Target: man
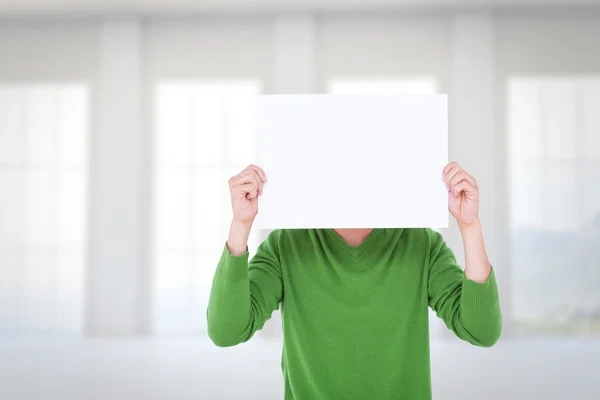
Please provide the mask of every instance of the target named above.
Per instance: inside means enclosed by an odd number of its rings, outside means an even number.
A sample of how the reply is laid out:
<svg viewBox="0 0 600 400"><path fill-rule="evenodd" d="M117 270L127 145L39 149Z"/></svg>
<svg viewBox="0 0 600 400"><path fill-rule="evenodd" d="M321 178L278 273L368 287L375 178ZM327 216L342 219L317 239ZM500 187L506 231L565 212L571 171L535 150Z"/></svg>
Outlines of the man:
<svg viewBox="0 0 600 400"><path fill-rule="evenodd" d="M207 315L209 336L217 346L233 346L248 340L259 330L281 303L284 342L282 360L286 400L341 399L431 399L428 305L459 338L478 346L492 346L500 337L502 322L495 277L486 253L478 213L479 192L476 180L455 163L450 163L443 171L442 177L448 188L449 210L456 219L463 238L466 264L464 272L456 263L454 256L439 233L429 229L332 229L276 230L261 244L252 260L248 263L247 242L253 221L258 211L258 198L267 179L263 169L253 165L229 180L233 212L230 233L214 278ZM289 196L310 195L310 188L299 188ZM420 193L406 193L416 197Z"/></svg>

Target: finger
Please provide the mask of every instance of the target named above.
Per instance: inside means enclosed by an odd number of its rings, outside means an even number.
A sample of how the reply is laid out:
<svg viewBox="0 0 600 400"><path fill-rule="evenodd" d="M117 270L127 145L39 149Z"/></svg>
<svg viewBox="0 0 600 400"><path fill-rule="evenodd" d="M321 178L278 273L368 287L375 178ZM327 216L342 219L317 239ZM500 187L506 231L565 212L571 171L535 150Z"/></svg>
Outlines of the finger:
<svg viewBox="0 0 600 400"><path fill-rule="evenodd" d="M452 192L455 197L458 197L461 192L465 192L467 194L472 194L476 193L476 188L466 180L464 180L452 187Z"/></svg>
<svg viewBox="0 0 600 400"><path fill-rule="evenodd" d="M266 182L267 180L266 175L263 169L253 164L252 164L247 168L250 168L256 171L263 182Z"/></svg>
<svg viewBox="0 0 600 400"><path fill-rule="evenodd" d="M258 191L254 191L246 194L246 199L250 200L254 199L258 197Z"/></svg>
<svg viewBox="0 0 600 400"><path fill-rule="evenodd" d="M255 183L251 182L253 183L249 183L239 186L239 191L240 189L241 194L243 194L245 198L250 199L254 198L258 196L258 187Z"/></svg>
<svg viewBox="0 0 600 400"><path fill-rule="evenodd" d="M255 183L260 194L261 195L264 182L259 175L257 171L249 167L240 174L241 176L239 181L237 181L238 184Z"/></svg>
<svg viewBox="0 0 600 400"><path fill-rule="evenodd" d="M237 186L244 183L244 177L246 172L245 170L240 173L231 177L228 182L230 187L232 188L235 186Z"/></svg>
<svg viewBox="0 0 600 400"><path fill-rule="evenodd" d="M261 195L263 191L264 181L257 170L255 169L250 169L252 176L253 181L257 184L258 195Z"/></svg>
<svg viewBox="0 0 600 400"><path fill-rule="evenodd" d="M452 161L444 167L443 172L443 176L445 177L451 169L455 167L459 167L458 163L457 163L454 161Z"/></svg>
<svg viewBox="0 0 600 400"><path fill-rule="evenodd" d="M229 183L231 188L242 185L249 183L255 183L262 193L263 182L258 174L254 169L248 168L239 174L235 176L231 179Z"/></svg>
<svg viewBox="0 0 600 400"><path fill-rule="evenodd" d="M467 182L463 181L458 184L452 187L451 190L452 194L456 197L458 197L460 193L466 189Z"/></svg>
<svg viewBox="0 0 600 400"><path fill-rule="evenodd" d="M246 169L251 172L255 173L258 178L258 195L261 195L263 192L263 186L266 181L266 175L263 170L259 167L253 164L252 164Z"/></svg>
<svg viewBox="0 0 600 400"><path fill-rule="evenodd" d="M466 181L470 183L471 185L475 186L476 184L475 179L463 170L460 170L459 172L455 174L453 178L450 181L450 187L454 187L455 186L462 181Z"/></svg>
<svg viewBox="0 0 600 400"><path fill-rule="evenodd" d="M249 193L251 191L258 191L258 185L254 182L250 182L239 185L235 188L237 192L245 193Z"/></svg>
<svg viewBox="0 0 600 400"><path fill-rule="evenodd" d="M448 189L452 188L451 187L450 183L453 177L461 171L463 170L459 167L461 166L455 165L457 166L452 167L444 177L443 179L446 184Z"/></svg>

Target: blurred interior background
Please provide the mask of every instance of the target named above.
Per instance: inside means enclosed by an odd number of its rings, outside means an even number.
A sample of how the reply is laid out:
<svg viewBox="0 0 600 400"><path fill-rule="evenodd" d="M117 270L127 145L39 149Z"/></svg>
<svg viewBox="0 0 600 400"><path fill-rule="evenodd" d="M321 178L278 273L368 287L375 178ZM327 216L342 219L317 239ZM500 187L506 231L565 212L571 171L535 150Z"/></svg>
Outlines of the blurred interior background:
<svg viewBox="0 0 600 400"><path fill-rule="evenodd" d="M212 276L226 237L230 215L227 179L254 160L254 104L258 93L448 93L450 112L449 154L479 179L481 190L481 214L488 251L500 283L505 335L494 349L478 349L457 341L438 320L431 320L433 389L435 399L600 399L600 260L600 2L593 0L286 0L128 0L107 2L99 0L0 0L0 399L282 399L280 318L278 312L252 341L232 349L218 349L207 339L205 313ZM462 265L462 244L456 225L441 231ZM253 232L251 251L268 232Z"/></svg>

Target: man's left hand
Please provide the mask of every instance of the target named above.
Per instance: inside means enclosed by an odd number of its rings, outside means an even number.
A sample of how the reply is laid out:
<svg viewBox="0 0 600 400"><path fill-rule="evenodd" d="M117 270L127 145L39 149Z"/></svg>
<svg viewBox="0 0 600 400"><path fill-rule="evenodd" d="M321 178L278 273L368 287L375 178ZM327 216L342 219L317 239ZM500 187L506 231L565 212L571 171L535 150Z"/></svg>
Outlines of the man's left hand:
<svg viewBox="0 0 600 400"><path fill-rule="evenodd" d="M449 210L460 226L468 226L478 219L479 213L479 189L476 179L465 171L462 167L455 162L451 162L443 169L443 179L446 184L448 190Z"/></svg>

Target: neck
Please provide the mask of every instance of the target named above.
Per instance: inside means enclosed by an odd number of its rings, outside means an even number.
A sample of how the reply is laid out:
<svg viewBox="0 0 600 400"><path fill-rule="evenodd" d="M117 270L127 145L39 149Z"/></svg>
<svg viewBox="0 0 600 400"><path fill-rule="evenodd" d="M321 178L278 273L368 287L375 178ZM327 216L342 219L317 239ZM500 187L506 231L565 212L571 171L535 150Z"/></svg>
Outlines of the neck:
<svg viewBox="0 0 600 400"><path fill-rule="evenodd" d="M371 227L367 229L334 229L335 232L349 245L353 247L359 246L373 230Z"/></svg>

